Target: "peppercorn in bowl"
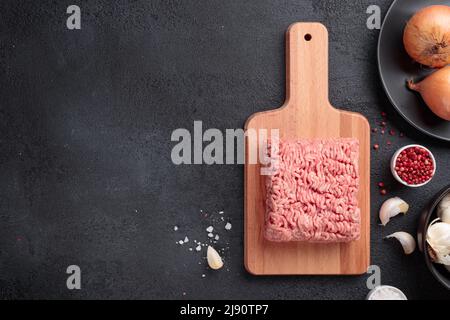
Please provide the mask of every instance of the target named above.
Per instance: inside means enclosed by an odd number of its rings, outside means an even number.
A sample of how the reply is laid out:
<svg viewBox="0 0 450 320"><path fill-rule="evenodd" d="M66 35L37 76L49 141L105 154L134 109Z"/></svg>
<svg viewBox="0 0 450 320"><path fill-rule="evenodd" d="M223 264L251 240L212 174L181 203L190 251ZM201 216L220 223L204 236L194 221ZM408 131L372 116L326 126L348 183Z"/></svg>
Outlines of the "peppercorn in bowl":
<svg viewBox="0 0 450 320"><path fill-rule="evenodd" d="M411 187L419 187L429 183L432 179L436 171L436 161L431 151L423 146L415 144L411 144L398 149L394 154L391 160L391 171L395 179L404 185Z"/></svg>

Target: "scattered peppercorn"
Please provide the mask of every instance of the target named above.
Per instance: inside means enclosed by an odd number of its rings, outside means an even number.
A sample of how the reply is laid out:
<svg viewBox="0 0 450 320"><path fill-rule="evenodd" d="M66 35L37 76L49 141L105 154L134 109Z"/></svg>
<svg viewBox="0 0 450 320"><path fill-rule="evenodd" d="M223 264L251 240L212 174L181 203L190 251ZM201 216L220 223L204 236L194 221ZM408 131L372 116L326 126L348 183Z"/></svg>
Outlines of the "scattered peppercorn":
<svg viewBox="0 0 450 320"><path fill-rule="evenodd" d="M381 189L382 188L386 185L382 182L379 182L378 185Z"/></svg>
<svg viewBox="0 0 450 320"><path fill-rule="evenodd" d="M395 130L391 129L389 132L390 135L393 136L395 135Z"/></svg>
<svg viewBox="0 0 450 320"><path fill-rule="evenodd" d="M386 195L387 193L386 189L381 189L380 192L381 195Z"/></svg>
<svg viewBox="0 0 450 320"><path fill-rule="evenodd" d="M378 144L374 144L373 147L373 149L377 150L378 148L379 150L379 145Z"/></svg>

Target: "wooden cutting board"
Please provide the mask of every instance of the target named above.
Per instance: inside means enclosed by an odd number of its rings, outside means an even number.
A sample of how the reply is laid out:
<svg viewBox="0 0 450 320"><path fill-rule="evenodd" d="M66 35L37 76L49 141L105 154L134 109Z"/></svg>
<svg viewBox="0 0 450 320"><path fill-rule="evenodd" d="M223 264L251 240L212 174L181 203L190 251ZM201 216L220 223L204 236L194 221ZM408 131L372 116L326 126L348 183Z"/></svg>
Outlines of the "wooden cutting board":
<svg viewBox="0 0 450 320"><path fill-rule="evenodd" d="M280 138L298 139L310 138L353 137L358 138L360 143L359 158L359 166L360 184L358 194L358 200L361 211L361 240L339 244L322 244L302 242L292 242L278 243L265 240L263 234L265 207L265 191L264 182L265 176L260 176L260 164L247 164L249 157L249 149L248 136L246 140L245 190L245 265L247 270L254 275L274 275L289 274L293 275L320 274L361 274L367 272L370 257L370 129L368 121L361 114L335 109L328 100L328 30L320 23L295 23L289 27L286 35L287 87L287 97L283 106L277 109L254 114L247 121L245 129L279 129Z"/></svg>

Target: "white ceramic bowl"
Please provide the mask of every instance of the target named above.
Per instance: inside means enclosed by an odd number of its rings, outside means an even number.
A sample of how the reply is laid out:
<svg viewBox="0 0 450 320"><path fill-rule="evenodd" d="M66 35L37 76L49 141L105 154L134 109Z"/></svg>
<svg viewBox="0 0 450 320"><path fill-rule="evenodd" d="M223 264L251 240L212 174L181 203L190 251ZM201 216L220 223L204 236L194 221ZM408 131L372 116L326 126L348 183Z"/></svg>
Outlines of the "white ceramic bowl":
<svg viewBox="0 0 450 320"><path fill-rule="evenodd" d="M436 171L436 161L432 152L427 148L421 145L415 144L411 144L403 147L397 150L392 157L390 165L391 171L395 179L402 184L409 187L413 187L414 188L423 186L430 182L433 178ZM395 164L397 160L398 157L402 151L412 147L419 147L424 149L428 151L431 157L433 164L433 171L432 176L430 179L423 183L415 185L407 183L400 178L395 169Z"/></svg>
<svg viewBox="0 0 450 320"><path fill-rule="evenodd" d="M407 298L405 294L399 289L395 287L386 285L382 285L376 287L369 292L366 298L368 300L407 300ZM387 297L383 299L377 299L375 294L380 292L381 291L387 291L387 293L395 294L397 296L393 297Z"/></svg>

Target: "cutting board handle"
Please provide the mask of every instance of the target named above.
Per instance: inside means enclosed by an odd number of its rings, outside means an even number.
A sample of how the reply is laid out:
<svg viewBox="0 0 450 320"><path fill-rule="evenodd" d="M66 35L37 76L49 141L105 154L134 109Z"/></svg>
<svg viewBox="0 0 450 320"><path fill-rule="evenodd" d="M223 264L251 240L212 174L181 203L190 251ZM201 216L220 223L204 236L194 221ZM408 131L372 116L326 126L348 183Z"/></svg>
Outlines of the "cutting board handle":
<svg viewBox="0 0 450 320"><path fill-rule="evenodd" d="M288 29L286 36L286 63L287 67L286 74L286 80L287 106L291 108L307 109L311 106L322 108L330 108L328 97L328 33L326 27L319 23L294 23Z"/></svg>

